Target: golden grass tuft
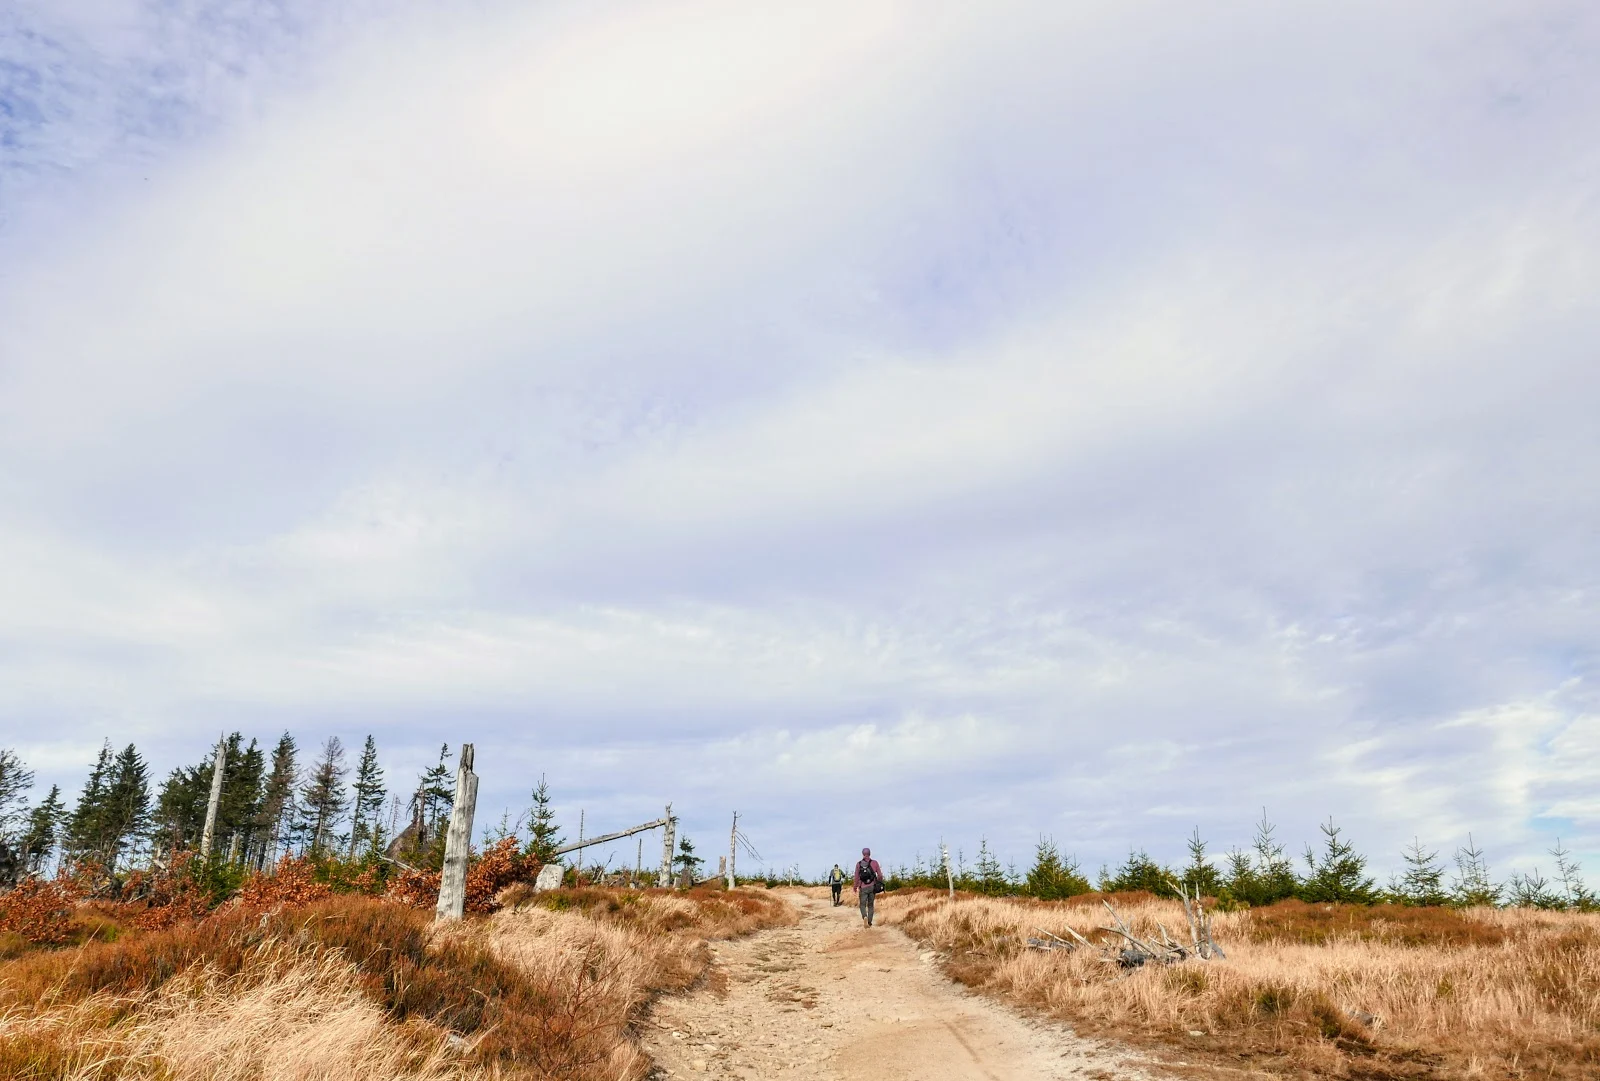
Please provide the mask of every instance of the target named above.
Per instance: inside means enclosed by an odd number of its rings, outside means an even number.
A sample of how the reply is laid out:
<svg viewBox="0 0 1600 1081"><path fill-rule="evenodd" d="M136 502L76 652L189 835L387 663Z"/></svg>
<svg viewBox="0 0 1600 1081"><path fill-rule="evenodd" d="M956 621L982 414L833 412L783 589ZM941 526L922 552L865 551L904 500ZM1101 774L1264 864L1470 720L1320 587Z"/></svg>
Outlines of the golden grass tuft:
<svg viewBox="0 0 1600 1081"><path fill-rule="evenodd" d="M1055 902L962 897L953 902L930 890L881 898L884 919L945 954L947 971L963 982L1063 1016L1085 1032L1182 1046L1184 1058L1290 1075L1362 1078L1542 1077L1572 1079L1600 1077L1600 915L1519 911L1368 908L1290 903L1244 912L1215 914L1214 932L1228 959L1123 973L1084 952L1027 951L1022 943L1037 927L1063 936L1067 927L1093 939L1110 918L1097 897ZM1155 933L1158 923L1180 940L1188 931L1178 903L1130 894L1116 903L1119 914L1140 934Z"/></svg>

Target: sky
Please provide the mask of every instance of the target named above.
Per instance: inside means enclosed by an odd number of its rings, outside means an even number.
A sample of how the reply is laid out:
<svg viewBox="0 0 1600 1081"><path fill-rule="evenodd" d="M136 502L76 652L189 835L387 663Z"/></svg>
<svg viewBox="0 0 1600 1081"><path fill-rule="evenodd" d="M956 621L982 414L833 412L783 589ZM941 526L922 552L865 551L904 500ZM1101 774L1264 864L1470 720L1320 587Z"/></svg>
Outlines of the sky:
<svg viewBox="0 0 1600 1081"><path fill-rule="evenodd" d="M1175 862L1195 828L1218 852L1247 841L1264 808L1293 853L1331 816L1384 873L1414 837L1447 855L1473 835L1498 873L1543 866L1558 836L1600 876L1600 8L1582 2L1184 3L435 3L425 0L12 0L0 10L0 744L75 793L102 740L138 743L157 773L204 760L219 731L378 742L393 787L404 791L444 741L476 745L480 823L519 814L543 774L568 834L617 829L673 809L704 853L722 847L733 810L766 863L817 872L866 844L891 865L981 842L1024 867L1042 834L1093 870L1136 846Z"/></svg>

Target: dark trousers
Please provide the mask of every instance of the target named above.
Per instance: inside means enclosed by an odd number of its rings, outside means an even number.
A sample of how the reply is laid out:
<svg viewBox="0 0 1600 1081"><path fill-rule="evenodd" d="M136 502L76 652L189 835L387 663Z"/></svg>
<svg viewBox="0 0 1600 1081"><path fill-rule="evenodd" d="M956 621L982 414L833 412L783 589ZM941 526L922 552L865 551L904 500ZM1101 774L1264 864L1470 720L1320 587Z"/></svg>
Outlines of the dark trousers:
<svg viewBox="0 0 1600 1081"><path fill-rule="evenodd" d="M866 921L867 925L871 926L874 918L875 900L876 893L874 887L870 885L863 885L859 890L858 904L862 918Z"/></svg>
<svg viewBox="0 0 1600 1081"><path fill-rule="evenodd" d="M841 904L842 890L842 882L831 884L833 904L837 906Z"/></svg>

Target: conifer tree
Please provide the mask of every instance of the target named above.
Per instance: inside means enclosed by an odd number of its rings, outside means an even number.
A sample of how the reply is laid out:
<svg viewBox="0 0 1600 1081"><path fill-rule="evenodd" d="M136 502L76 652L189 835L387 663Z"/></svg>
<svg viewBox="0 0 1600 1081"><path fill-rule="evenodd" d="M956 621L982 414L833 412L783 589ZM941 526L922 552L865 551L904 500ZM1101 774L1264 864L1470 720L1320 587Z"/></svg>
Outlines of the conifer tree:
<svg viewBox="0 0 1600 1081"><path fill-rule="evenodd" d="M1581 875L1581 866L1557 837L1556 845L1549 851L1556 861L1558 879L1560 883L1563 898L1568 908L1589 913L1600 908L1600 899L1588 889Z"/></svg>
<svg viewBox="0 0 1600 1081"><path fill-rule="evenodd" d="M454 783L453 772L447 764L451 756L448 743L442 744L438 763L426 769L419 779L418 795L421 801L422 818L427 827L429 836L437 838L442 835L444 826L453 808L454 794Z"/></svg>
<svg viewBox="0 0 1600 1081"><path fill-rule="evenodd" d="M349 854L352 859L363 844L374 849L381 832L379 821L386 795L382 770L378 758L374 736L367 734L352 786L352 818Z"/></svg>
<svg viewBox="0 0 1600 1081"><path fill-rule="evenodd" d="M1125 863L1113 873L1102 867L1100 873L1100 889L1105 892L1138 891L1147 891L1158 896L1176 897L1176 890L1173 885L1171 872L1156 862L1144 851L1131 849Z"/></svg>
<svg viewBox="0 0 1600 1081"><path fill-rule="evenodd" d="M1444 889L1444 871L1438 860L1438 852L1427 852L1420 844L1420 839L1414 838L1413 845L1403 850L1404 871L1390 882L1389 895L1400 903L1413 906L1436 906L1445 904L1449 898Z"/></svg>
<svg viewBox="0 0 1600 1081"><path fill-rule="evenodd" d="M526 849L527 854L543 864L550 863L556 859L555 851L562 843L545 777L541 775L540 784L532 791L532 806L528 815L529 833L529 842Z"/></svg>
<svg viewBox="0 0 1600 1081"><path fill-rule="evenodd" d="M33 786L34 773L26 769L19 757L10 749L0 749L0 841L8 840L17 826L21 823L26 810L26 793Z"/></svg>
<svg viewBox="0 0 1600 1081"><path fill-rule="evenodd" d="M1492 881L1484 852L1476 846L1470 832L1467 846L1458 847L1455 856L1457 878L1451 889L1451 903L1461 907L1497 906L1500 902L1503 888Z"/></svg>
<svg viewBox="0 0 1600 1081"><path fill-rule="evenodd" d="M100 849L100 854L108 872L114 872L120 858L135 851L147 836L150 823L150 799L147 764L131 742L115 757L105 789L105 816Z"/></svg>
<svg viewBox="0 0 1600 1081"><path fill-rule="evenodd" d="M686 872L691 883L700 877L700 869L705 860L695 855L695 847L687 834L682 834L679 839L678 850L673 861L674 866L679 876Z"/></svg>
<svg viewBox="0 0 1600 1081"><path fill-rule="evenodd" d="M1513 907L1549 910L1559 910L1567 907L1564 898L1552 889L1550 883L1540 872L1537 867L1530 872L1512 875L1508 880L1505 888L1507 904Z"/></svg>
<svg viewBox="0 0 1600 1081"><path fill-rule="evenodd" d="M162 851L173 852L197 843L202 829L209 796L211 769L209 761L198 765L175 768L162 783L155 802L153 840Z"/></svg>
<svg viewBox="0 0 1600 1081"><path fill-rule="evenodd" d="M224 784L220 798L217 828L218 839L228 841L221 851L232 851L234 838L238 837L238 850L247 863L250 845L257 830L264 792L264 755L256 740L252 739L247 747L243 747L241 734L235 731L225 742Z"/></svg>
<svg viewBox="0 0 1600 1081"><path fill-rule="evenodd" d="M285 843L290 823L295 813L295 790L297 747L294 738L285 730L272 752L270 770L265 780L256 823L256 831L259 838L256 857L256 866L263 869L277 861Z"/></svg>
<svg viewBox="0 0 1600 1081"><path fill-rule="evenodd" d="M1091 888L1074 859L1062 857L1052 839L1041 836L1036 847L1035 861L1024 881L1024 889L1029 895L1046 900L1056 900L1089 892Z"/></svg>
<svg viewBox="0 0 1600 1081"><path fill-rule="evenodd" d="M104 808L108 778L112 765L112 750L108 738L102 746L68 822L66 830L66 851L72 859L87 859L92 857L99 844L105 812Z"/></svg>
<svg viewBox="0 0 1600 1081"><path fill-rule="evenodd" d="M303 818L309 837L309 852L315 855L324 853L333 836L333 830L346 806L344 780L349 771L344 764L344 750L342 744L335 735L324 742L318 758L300 789Z"/></svg>
<svg viewBox="0 0 1600 1081"><path fill-rule="evenodd" d="M999 894L1005 892L1005 884L1004 873L998 860L988 847L986 837L981 837L980 848L974 869L979 891L987 895Z"/></svg>
<svg viewBox="0 0 1600 1081"><path fill-rule="evenodd" d="M1223 887L1222 877L1206 856L1207 844L1202 839L1197 825L1186 843L1190 856L1190 861L1183 870L1181 881L1204 896L1215 897Z"/></svg>
<svg viewBox="0 0 1600 1081"><path fill-rule="evenodd" d="M1283 844L1276 839L1274 826L1263 807L1262 819L1257 823L1252 845L1254 851L1255 897L1246 897L1236 894L1253 906L1265 905L1296 896L1301 884Z"/></svg>
<svg viewBox="0 0 1600 1081"><path fill-rule="evenodd" d="M44 801L29 812L19 848L23 873L33 875L43 874L51 856L59 843L61 831L66 818L65 806L61 798L59 786L53 785Z"/></svg>
<svg viewBox="0 0 1600 1081"><path fill-rule="evenodd" d="M1302 897L1305 901L1368 904L1376 900L1375 881L1365 875L1366 859L1355 852L1354 845L1341 839L1341 831L1331 819L1318 827L1324 835L1324 847L1320 857L1308 846L1304 856L1309 870L1301 891Z"/></svg>

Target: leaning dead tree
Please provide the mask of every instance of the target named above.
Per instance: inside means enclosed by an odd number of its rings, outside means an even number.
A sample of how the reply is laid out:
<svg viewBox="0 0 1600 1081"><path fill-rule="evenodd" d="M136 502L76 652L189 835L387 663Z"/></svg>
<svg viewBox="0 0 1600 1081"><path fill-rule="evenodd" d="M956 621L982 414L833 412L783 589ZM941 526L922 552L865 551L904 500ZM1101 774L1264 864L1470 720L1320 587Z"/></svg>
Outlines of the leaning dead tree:
<svg viewBox="0 0 1600 1081"><path fill-rule="evenodd" d="M1071 941L1039 928L1034 929L1045 938L1028 938L1026 944L1029 949L1077 951L1081 949L1098 950L1101 960L1126 969L1140 968L1148 964L1170 965L1192 959L1209 960L1214 957L1226 959L1225 952L1214 942L1211 917L1201 904L1198 889L1191 893L1183 883L1176 883L1189 931L1187 943L1176 941L1160 921L1156 923L1157 935L1136 936L1121 918L1109 901L1103 901L1115 925L1099 928L1100 932L1114 937L1097 945L1070 928L1066 929Z"/></svg>

